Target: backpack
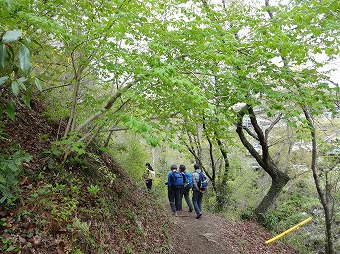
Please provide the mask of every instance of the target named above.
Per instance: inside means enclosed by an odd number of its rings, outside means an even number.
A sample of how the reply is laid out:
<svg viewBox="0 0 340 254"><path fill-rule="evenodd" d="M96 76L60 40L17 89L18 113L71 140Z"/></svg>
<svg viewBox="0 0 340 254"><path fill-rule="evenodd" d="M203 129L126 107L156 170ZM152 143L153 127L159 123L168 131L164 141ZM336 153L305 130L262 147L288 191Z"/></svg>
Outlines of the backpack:
<svg viewBox="0 0 340 254"><path fill-rule="evenodd" d="M192 188L193 184L192 174L189 172L185 172L184 174L185 178L184 187L190 189Z"/></svg>
<svg viewBox="0 0 340 254"><path fill-rule="evenodd" d="M197 184L197 186L198 186L200 190L205 190L207 188L208 184L208 180L206 176L203 172L200 172L199 175L199 180Z"/></svg>
<svg viewBox="0 0 340 254"><path fill-rule="evenodd" d="M174 173L173 171L172 178L172 182L173 186L178 187L183 187L184 185L184 179L183 174L177 171L175 171Z"/></svg>

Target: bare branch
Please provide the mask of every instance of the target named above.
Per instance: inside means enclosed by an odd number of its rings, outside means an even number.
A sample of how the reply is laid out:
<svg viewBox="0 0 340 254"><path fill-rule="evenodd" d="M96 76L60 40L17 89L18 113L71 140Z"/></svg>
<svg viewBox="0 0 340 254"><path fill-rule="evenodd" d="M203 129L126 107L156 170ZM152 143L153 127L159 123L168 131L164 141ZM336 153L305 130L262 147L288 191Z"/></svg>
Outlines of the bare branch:
<svg viewBox="0 0 340 254"><path fill-rule="evenodd" d="M247 127L246 126L242 126L242 127L248 134L249 135L255 139L255 140L259 140L258 136L254 133Z"/></svg>
<svg viewBox="0 0 340 254"><path fill-rule="evenodd" d="M71 85L69 82L68 84L64 84L56 86L49 87L42 90L40 93L55 89L62 87L70 86Z"/></svg>
<svg viewBox="0 0 340 254"><path fill-rule="evenodd" d="M268 139L269 132L273 129L273 128L282 118L282 113L280 113L277 117L265 131L265 138Z"/></svg>
<svg viewBox="0 0 340 254"><path fill-rule="evenodd" d="M272 20L274 16L273 15L272 11L268 8L267 11L267 12L269 15ZM265 0L265 6L267 7L269 7L270 6L269 1L270 0Z"/></svg>

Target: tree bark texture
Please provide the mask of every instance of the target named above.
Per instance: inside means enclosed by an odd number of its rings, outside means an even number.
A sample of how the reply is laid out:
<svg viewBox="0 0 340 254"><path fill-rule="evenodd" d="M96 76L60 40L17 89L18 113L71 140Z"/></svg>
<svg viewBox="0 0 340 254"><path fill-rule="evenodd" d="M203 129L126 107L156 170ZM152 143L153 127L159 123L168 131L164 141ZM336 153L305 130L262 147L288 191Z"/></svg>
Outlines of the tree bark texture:
<svg viewBox="0 0 340 254"><path fill-rule="evenodd" d="M279 170L277 166L272 159L270 155L269 151L268 138L269 132L268 128L264 134L259 125L254 111L251 105L247 105L239 111L239 121L237 125L236 131L243 145L250 153L263 169L268 173L272 180L271 185L269 190L255 210L255 216L259 222L263 222L264 216L267 211L275 204L275 202L283 188L286 185L290 178L287 174ZM256 140L260 143L262 151L262 155L259 154L254 147L247 138L244 133L243 122L243 117L248 114L250 118L255 133L251 136L256 138Z"/></svg>

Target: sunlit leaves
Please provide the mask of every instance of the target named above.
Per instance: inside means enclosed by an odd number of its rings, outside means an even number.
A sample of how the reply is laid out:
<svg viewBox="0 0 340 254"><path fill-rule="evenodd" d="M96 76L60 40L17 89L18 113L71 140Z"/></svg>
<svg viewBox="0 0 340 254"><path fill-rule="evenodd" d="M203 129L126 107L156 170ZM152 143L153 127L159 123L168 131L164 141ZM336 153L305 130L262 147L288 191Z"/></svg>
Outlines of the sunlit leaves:
<svg viewBox="0 0 340 254"><path fill-rule="evenodd" d="M140 133L152 131L139 118L151 116L160 123L170 122L170 116L188 118L192 116L193 121L200 121L202 112L225 123L233 123L235 116L232 106L238 103L246 103L266 107L270 114L295 107L308 97L308 90L300 97L296 85L306 86L319 81L311 73L305 73L300 66L308 64L308 68L313 68L316 64L313 58L313 53L325 53L333 56L337 51L337 43L330 47L326 46L326 38L333 35L317 22L323 22L334 29L339 25L335 22L325 22L332 17L317 14L317 6L324 5L328 7L320 10L331 16L326 9L337 12L339 3L329 1L328 5L315 1L302 3L291 8L283 6L275 7L275 20L269 20L265 12L239 4L232 4L225 9L220 5L202 5L194 1L192 6L188 7L176 1L165 2L153 1L143 4L133 1L66 1L52 3L34 2L34 13L31 5L23 5L21 15L24 24L28 24L33 29L21 32L17 28L4 34L0 50L0 63L1 67L10 66L12 56L18 56L9 69L19 76L25 75L27 81L5 78L0 79L0 85L8 85L10 91L16 96L25 91L27 105L31 94L31 85L42 91L41 80L48 79L51 87L60 85L60 80L71 86L79 81L77 119L80 120L101 109L106 100L120 88L136 78L142 80L122 96L122 100L117 100L112 111L107 113L100 124L104 124L104 120L109 122L117 119L116 109L124 108L125 99L130 101L126 108L127 115L133 115L134 120L126 120L122 123L130 129ZM63 100L58 94L55 101L64 107L70 103L72 89L64 89ZM44 73L45 77L29 78L29 72L33 69L38 73L45 68ZM35 39L38 44L22 42L27 35ZM39 61L44 63L36 64L31 52L38 52ZM40 45L36 51L31 50L31 44ZM284 66L281 57L287 58L288 66ZM4 42L9 42L14 45L6 46ZM6 73L2 76L10 77L11 73ZM309 3L313 8L307 8Z"/></svg>
<svg viewBox="0 0 340 254"><path fill-rule="evenodd" d="M147 124L133 117L126 116L123 118L124 124L124 125L135 132L140 133L147 132L152 133L152 128Z"/></svg>
<svg viewBox="0 0 340 254"><path fill-rule="evenodd" d="M159 145L160 140L155 137L156 136L146 134L142 134L142 136L148 144L152 146L153 147L155 147Z"/></svg>

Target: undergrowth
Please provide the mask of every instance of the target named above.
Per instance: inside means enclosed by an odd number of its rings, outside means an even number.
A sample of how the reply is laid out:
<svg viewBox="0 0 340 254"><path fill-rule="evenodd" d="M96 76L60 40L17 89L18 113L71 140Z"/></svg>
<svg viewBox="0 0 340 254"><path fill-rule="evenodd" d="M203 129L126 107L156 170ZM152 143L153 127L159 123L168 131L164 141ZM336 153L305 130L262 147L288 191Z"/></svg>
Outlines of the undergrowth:
<svg viewBox="0 0 340 254"><path fill-rule="evenodd" d="M108 157L92 153L87 153L78 157L74 157L63 163L56 160L49 167L45 167L24 173L20 187L23 191L13 199L12 206L3 204L0 209L0 228L2 232L0 239L0 253L46 253L50 251L56 251L75 254L90 253L167 253L168 245L168 220L161 207L154 204L154 193L144 192L143 188L128 178L119 167ZM158 241L152 241L154 235L158 236Z"/></svg>

